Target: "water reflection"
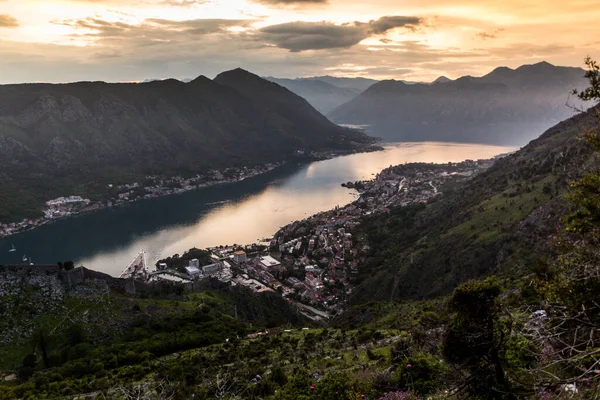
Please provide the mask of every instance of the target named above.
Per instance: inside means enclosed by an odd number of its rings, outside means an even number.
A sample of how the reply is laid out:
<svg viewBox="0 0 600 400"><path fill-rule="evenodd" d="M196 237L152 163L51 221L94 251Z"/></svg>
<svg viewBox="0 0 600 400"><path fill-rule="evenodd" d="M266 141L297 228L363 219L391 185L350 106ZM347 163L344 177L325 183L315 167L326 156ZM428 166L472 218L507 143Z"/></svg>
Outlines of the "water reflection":
<svg viewBox="0 0 600 400"><path fill-rule="evenodd" d="M342 182L371 178L373 174L390 165L408 162L443 162L492 157L497 154L513 150L506 147L462 144L433 143L390 144L383 152L352 155L306 165L288 165L264 175L234 184L217 186L175 196L146 201L65 220L0 241L0 262L17 262L8 258L20 258L26 250L36 263L72 259L88 267L116 275L141 250L145 250L151 260L182 252L192 247L204 247L222 244L249 243L270 235L289 222L338 205L346 204L354 198L353 192L340 186ZM12 243L19 249L16 253L7 253Z"/></svg>

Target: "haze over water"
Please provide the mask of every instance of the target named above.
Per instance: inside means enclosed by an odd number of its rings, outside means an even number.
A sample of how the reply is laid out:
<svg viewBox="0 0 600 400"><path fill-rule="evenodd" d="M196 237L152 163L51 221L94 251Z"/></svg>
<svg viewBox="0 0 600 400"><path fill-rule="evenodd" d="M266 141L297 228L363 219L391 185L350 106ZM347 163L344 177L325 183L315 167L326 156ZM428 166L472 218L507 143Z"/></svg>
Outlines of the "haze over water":
<svg viewBox="0 0 600 400"><path fill-rule="evenodd" d="M266 174L237 183L220 185L172 196L149 200L57 221L35 230L0 240L0 263L20 263L24 254L32 258L34 263L55 263L59 261L73 260L76 264L117 276L139 251L146 251L149 262L153 264L157 259L183 252L193 247L202 248L224 244L247 244L272 235L282 226L315 213L347 204L355 198L355 191L340 187L343 182L369 179L385 167L408 162L426 162L441 163L492 157L516 149L507 147L471 144L437 143L389 143L382 152L358 154L301 165L286 165ZM13 244L18 250L12 253L8 251Z"/></svg>

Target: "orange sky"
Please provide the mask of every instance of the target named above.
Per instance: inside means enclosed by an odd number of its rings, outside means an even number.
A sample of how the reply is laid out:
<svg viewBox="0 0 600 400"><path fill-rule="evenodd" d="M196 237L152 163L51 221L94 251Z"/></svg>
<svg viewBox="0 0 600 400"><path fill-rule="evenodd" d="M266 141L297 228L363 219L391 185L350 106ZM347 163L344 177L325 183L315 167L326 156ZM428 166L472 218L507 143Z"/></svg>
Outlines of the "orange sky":
<svg viewBox="0 0 600 400"><path fill-rule="evenodd" d="M583 58L588 54L597 58L600 41L600 0L504 0L500 1L446 0L98 0L0 0L0 83L43 81L59 82L79 80L126 81L165 77L192 78L202 74L212 77L219 72L240 66L258 74L285 77L322 75L363 76L379 79L431 80L442 74L454 78L464 75L481 75L500 65L514 67L543 60L559 65L581 66Z"/></svg>

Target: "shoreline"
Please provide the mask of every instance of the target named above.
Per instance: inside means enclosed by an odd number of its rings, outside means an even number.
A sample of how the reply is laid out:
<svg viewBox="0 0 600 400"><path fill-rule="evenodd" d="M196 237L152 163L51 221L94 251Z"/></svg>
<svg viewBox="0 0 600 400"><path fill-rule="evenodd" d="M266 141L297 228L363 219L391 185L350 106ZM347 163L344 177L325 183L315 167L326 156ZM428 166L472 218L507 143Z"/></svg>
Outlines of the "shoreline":
<svg viewBox="0 0 600 400"><path fill-rule="evenodd" d="M285 165L290 162L307 162L307 163L327 160L343 156L361 153L367 153L379 151L385 151L384 147L372 143L361 148L342 151L329 151L313 152L308 155L303 154L298 158L263 164L253 167L251 171L244 175L236 178L224 178L217 180L212 180L192 186L186 187L139 197L132 199L125 198L126 200L118 201L114 203L110 200L100 200L87 208L93 207L94 208L69 211L62 215L49 218L46 216L35 219L26 219L19 223L12 223L16 226L8 233L0 231L0 240L23 233L35 230L45 225L65 219L103 210L110 208L128 205L141 201L182 194L191 191L222 185L242 182L247 179L259 176L265 174ZM16 224L24 224L21 228ZM226 170L233 167L229 167L223 170ZM218 170L217 174L222 174Z"/></svg>
<svg viewBox="0 0 600 400"><path fill-rule="evenodd" d="M33 227L26 228L7 234L0 234L0 239L4 239L13 236L35 230L45 225L51 224L69 218L73 218L98 211L126 206L139 202L166 197L179 195L196 190L222 185L237 183L241 182L247 179L262 175L272 171L286 164L286 161L267 167L267 169L255 174L250 174L240 179L233 180L212 182L208 184L200 185L196 187L175 192L169 193L158 194L148 198L143 197L121 202L117 204L107 205L103 205L93 209L70 212L70 214L48 219L43 217L39 219L42 220Z"/></svg>
<svg viewBox="0 0 600 400"><path fill-rule="evenodd" d="M238 285L248 287L254 292L277 291L290 302L301 307L310 306L327 315L334 315L346 307L348 298L360 282L362 269L369 259L369 243L357 236L355 230L368 216L385 214L397 207L413 207L414 211L426 206L433 198L443 195L444 188L470 179L493 165L498 156L493 158L444 163L417 163L400 164L384 168L371 179L340 184L356 194L356 198L343 206L337 206L294 221L281 227L268 239L253 243L215 246L204 249L192 248L177 258L167 257L147 266L163 273L175 272L188 275L189 282L212 278L234 286ZM199 259L205 259L208 253L212 264L200 263ZM196 267L196 273L191 273L188 268ZM323 316L312 315L313 319Z"/></svg>

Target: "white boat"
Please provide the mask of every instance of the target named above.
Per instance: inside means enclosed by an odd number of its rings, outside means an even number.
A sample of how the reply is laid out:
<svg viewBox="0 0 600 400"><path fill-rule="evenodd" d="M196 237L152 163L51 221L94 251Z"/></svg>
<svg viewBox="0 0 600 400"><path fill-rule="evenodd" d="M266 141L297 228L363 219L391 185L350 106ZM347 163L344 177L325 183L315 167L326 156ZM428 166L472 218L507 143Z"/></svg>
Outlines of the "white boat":
<svg viewBox="0 0 600 400"><path fill-rule="evenodd" d="M12 244L12 248L8 251L11 252L15 252L16 250L15 246L13 245L15 244Z"/></svg>
<svg viewBox="0 0 600 400"><path fill-rule="evenodd" d="M147 274L145 255L144 250L137 255L134 259L123 271L119 277L125 279L133 277L141 277Z"/></svg>
<svg viewBox="0 0 600 400"><path fill-rule="evenodd" d="M23 262L26 262L27 261L27 257L25 254L22 259Z"/></svg>

